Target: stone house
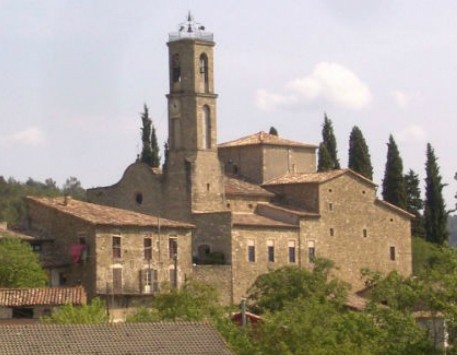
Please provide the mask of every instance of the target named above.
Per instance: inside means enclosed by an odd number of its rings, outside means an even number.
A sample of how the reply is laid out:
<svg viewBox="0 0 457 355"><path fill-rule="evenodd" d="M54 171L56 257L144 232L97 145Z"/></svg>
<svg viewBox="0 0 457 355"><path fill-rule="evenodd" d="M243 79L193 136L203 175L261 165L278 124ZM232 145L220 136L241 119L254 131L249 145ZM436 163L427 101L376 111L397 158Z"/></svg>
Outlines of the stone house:
<svg viewBox="0 0 457 355"><path fill-rule="evenodd" d="M33 231L54 238L54 251L71 259L71 264L66 271L66 284L71 285L83 284L89 298L100 296L110 302L110 308L126 308L131 301L144 299L156 292L163 286L175 287L182 283L186 277L192 273L191 244L193 226L192 225L150 215L74 200L68 197L47 198L27 197L26 201L28 214L27 219L28 228Z"/></svg>
<svg viewBox="0 0 457 355"><path fill-rule="evenodd" d="M189 16L178 32L169 36L168 148L162 171L137 162L127 167L120 181L112 186L89 189L87 193L88 203L65 199L27 198L29 227L53 237L56 250L62 254L72 252L73 261L68 277L70 284L81 283L86 286L89 297L100 295L141 295L155 290L155 284L166 282L178 285L188 276L217 285L224 303L238 303L259 275L279 267L290 265L306 268L311 267L315 256L333 259L337 265L336 275L351 284L355 292L364 287L359 270L366 268L386 273L394 269L405 275L411 274L411 255L410 214L377 198L375 183L348 169L316 173L316 145L297 142L262 132L217 145L217 95L214 91L214 37ZM178 258L173 257L177 242Z"/></svg>

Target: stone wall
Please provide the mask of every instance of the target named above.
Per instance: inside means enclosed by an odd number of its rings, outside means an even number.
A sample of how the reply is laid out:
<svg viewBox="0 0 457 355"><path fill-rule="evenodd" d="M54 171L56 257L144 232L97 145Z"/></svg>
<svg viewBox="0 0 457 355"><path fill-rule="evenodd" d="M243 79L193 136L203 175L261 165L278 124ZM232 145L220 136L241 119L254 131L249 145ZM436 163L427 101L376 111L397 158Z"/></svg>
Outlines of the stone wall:
<svg viewBox="0 0 457 355"><path fill-rule="evenodd" d="M261 183L263 183L269 180L283 175L287 173L312 173L316 172L316 167L315 148L311 148L287 146L263 145L263 175Z"/></svg>
<svg viewBox="0 0 457 355"><path fill-rule="evenodd" d="M277 198L282 205L300 208L305 210L309 212L318 213L319 209L319 186L316 184L289 184L285 185L269 185L265 186L266 189L276 194L277 194Z"/></svg>
<svg viewBox="0 0 457 355"><path fill-rule="evenodd" d="M263 180L263 169L262 165L263 159L263 151L261 145L252 145L248 146L219 148L218 152L219 158L227 174L239 175L256 184L261 184Z"/></svg>
<svg viewBox="0 0 457 355"><path fill-rule="evenodd" d="M301 233L303 240L301 253L304 260L308 257L308 248L314 245L316 256L333 260L338 268L335 273L339 278L352 284L354 291L364 287L364 281L361 277L360 270L366 268L384 273L395 270L405 275L409 275L412 269L411 262L411 251L410 220L407 214L387 207L382 203L377 203L375 199L375 191L373 186L369 186L347 174L320 185L319 190L320 218L301 220ZM391 260L391 247L395 247L395 260Z"/></svg>
<svg viewBox="0 0 457 355"><path fill-rule="evenodd" d="M242 297L247 295L247 291L259 275L266 273L270 270L285 266L292 265L301 266L301 260L298 253L299 245L299 232L298 228L285 228L263 227L259 226L253 227L234 226L232 233L232 259L233 281L233 299L235 303L239 303ZM296 251L295 262L289 262L289 242L294 242ZM248 256L248 247L252 242L255 247L255 261L249 261ZM268 243L272 243L274 247L274 262L268 261Z"/></svg>
<svg viewBox="0 0 457 355"><path fill-rule="evenodd" d="M193 279L197 280L197 281L209 284L213 286L217 289L219 295L219 299L222 304L227 305L231 304L233 299L232 280L232 269L230 265L195 265L194 268Z"/></svg>
<svg viewBox="0 0 457 355"><path fill-rule="evenodd" d="M133 163L125 171L120 181L112 186L95 188L87 190L87 198L89 202L109 206L135 211L147 214L164 215L162 211L162 198L161 175L155 174L152 168L142 163Z"/></svg>

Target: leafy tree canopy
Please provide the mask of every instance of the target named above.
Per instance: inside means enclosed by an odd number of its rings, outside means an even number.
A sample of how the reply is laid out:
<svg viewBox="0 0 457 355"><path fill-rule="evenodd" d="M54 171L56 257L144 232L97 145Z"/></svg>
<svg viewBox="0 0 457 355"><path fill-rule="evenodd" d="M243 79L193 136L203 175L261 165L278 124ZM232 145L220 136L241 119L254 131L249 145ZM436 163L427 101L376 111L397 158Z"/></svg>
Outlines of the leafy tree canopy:
<svg viewBox="0 0 457 355"><path fill-rule="evenodd" d="M30 245L17 239L9 238L1 238L0 234L0 287L9 287L13 288L28 287L44 287L47 283L48 279L46 274L42 268L38 257L33 251Z"/></svg>
<svg viewBox="0 0 457 355"><path fill-rule="evenodd" d="M46 317L42 320L47 323L58 324L98 324L107 323L109 319L104 301L98 298L93 298L90 304L79 306L74 306L70 303L55 309L49 317Z"/></svg>

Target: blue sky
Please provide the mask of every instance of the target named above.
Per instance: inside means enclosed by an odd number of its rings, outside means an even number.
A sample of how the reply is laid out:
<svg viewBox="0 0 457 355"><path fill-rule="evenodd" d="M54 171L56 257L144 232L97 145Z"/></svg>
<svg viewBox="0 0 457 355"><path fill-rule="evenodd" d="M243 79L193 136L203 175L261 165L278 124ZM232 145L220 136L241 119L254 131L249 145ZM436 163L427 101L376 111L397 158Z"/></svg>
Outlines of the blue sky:
<svg viewBox="0 0 457 355"><path fill-rule="evenodd" d="M457 63L457 2L363 0L256 1L131 1L0 0L0 152L0 175L24 180L30 177L41 180L52 177L61 185L68 176L77 176L85 187L113 184L119 180L124 170L135 158L140 148L140 114L144 103L148 104L162 147L167 135L166 99L168 74L166 41L169 32L175 32L189 10L215 37L216 90L218 94L218 142L227 141L275 126L284 138L319 144L324 111L332 119L338 143L340 162L346 167L349 134L354 124L360 127L367 141L375 168L375 182L381 185L386 157L386 144L390 133L396 138L406 171L411 168L424 178L425 149L427 141L432 144L438 157L444 182L450 185L444 189L449 208L454 205L457 140L455 140Z"/></svg>

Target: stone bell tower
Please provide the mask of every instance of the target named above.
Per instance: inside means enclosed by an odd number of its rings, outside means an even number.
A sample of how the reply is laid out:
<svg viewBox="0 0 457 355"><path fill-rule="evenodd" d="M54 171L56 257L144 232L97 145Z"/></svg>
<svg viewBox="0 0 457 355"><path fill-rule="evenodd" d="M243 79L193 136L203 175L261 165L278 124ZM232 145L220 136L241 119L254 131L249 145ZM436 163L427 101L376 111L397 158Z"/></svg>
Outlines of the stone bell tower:
<svg viewBox="0 0 457 355"><path fill-rule="evenodd" d="M167 95L168 103L168 127L169 131L168 144L169 148L165 174L165 198L168 202L167 209L188 219L192 213L225 211L222 171L217 152L216 102L217 96L214 91L213 49L215 44L213 40L213 34L205 31L204 27L193 20L189 12L187 21L180 25L179 31L169 35L169 91Z"/></svg>

